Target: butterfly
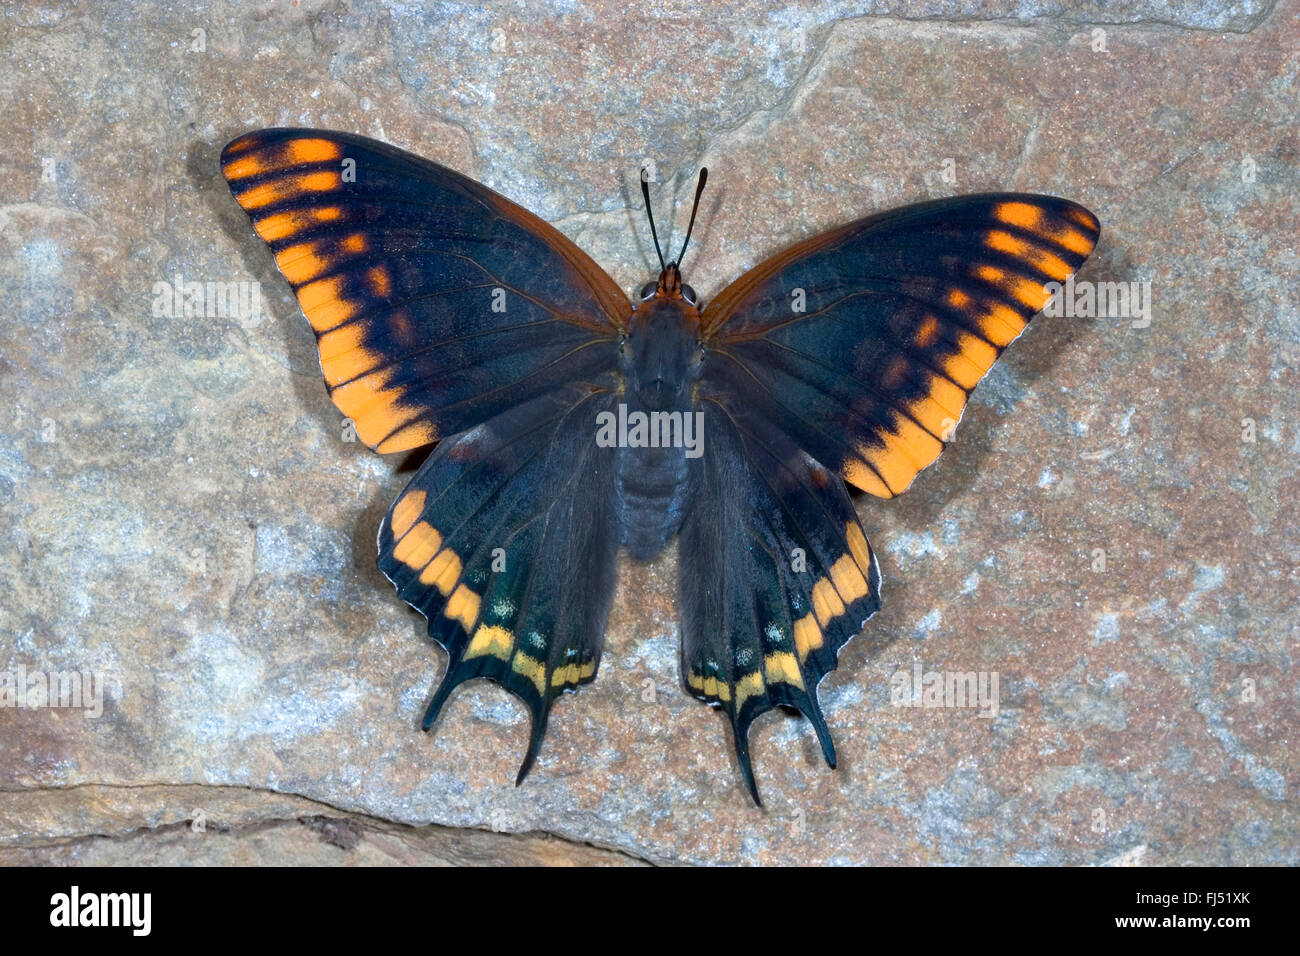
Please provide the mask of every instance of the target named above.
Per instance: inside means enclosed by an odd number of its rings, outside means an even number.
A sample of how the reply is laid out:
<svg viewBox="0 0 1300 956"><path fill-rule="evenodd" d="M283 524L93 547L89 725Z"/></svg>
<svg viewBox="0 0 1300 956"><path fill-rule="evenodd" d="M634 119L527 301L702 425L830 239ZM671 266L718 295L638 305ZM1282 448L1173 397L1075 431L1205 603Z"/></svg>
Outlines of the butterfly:
<svg viewBox="0 0 1300 956"><path fill-rule="evenodd" d="M687 237L676 260L663 261L643 174L642 189L661 270L633 301L590 257L548 223L495 192L437 163L359 135L307 129L265 129L233 139L221 154L221 172L290 286L315 334L328 393L366 445L383 455L437 444L384 517L378 533L379 566L449 657L422 724L428 731L452 691L471 678L491 678L524 702L532 721L518 785L534 765L555 699L596 679L620 552L645 561L679 538L680 672L685 690L726 713L744 783L758 803L748 732L756 717L774 708L793 709L808 718L831 768L836 754L816 689L880 604L881 574L846 485L885 499L899 495L943 450L975 384L1092 251L1101 232L1097 217L1075 202L1043 195L979 194L926 202L863 218L802 241L752 268L705 305L680 270L707 176L701 171Z"/></svg>

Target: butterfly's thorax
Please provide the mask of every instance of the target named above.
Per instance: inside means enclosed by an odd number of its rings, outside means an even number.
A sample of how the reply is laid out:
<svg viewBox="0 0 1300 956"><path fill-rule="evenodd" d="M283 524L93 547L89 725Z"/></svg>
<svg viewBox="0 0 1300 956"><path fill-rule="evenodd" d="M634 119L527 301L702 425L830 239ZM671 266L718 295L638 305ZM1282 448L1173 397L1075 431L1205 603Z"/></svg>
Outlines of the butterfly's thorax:
<svg viewBox="0 0 1300 956"><path fill-rule="evenodd" d="M693 385L700 375L702 355L698 342L699 312L679 295L657 295L639 304L632 318L627 336L621 344L619 362L625 381L619 422L629 423L616 451L615 497L623 544L638 559L648 560L657 554L678 531L683 521L688 460L703 453L706 437L701 432L693 401Z"/></svg>

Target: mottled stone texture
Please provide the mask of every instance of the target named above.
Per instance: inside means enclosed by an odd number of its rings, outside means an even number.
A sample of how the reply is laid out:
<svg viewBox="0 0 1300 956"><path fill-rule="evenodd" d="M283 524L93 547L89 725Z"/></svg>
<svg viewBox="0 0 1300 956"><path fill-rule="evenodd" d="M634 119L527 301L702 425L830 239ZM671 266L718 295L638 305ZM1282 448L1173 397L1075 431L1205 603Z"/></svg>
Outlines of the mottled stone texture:
<svg viewBox="0 0 1300 956"><path fill-rule="evenodd" d="M1299 863L1296 498L1300 179L1297 4L976 2L732 4L726 13L697 14L695 4L440 5L348 3L18 3L0 13L4 109L0 119L0 532L0 673L89 670L109 678L109 698L98 720L67 709L0 709L1 861L623 859L554 841L440 844L427 824L549 834L661 862ZM767 807L756 811L742 790L723 720L679 691L672 555L648 568L624 564L599 681L557 705L539 766L522 789L512 785L527 733L523 709L492 684L459 692L431 738L416 726L445 659L374 566L377 522L408 476L344 436L321 382L311 332L216 171L220 146L247 128L287 124L346 129L385 139L468 172L554 221L631 289L647 279L653 257L636 199L636 169L653 159L680 232L696 167L713 170L686 273L705 299L755 261L819 229L913 199L993 188L1051 191L1081 201L1101 217L1105 233L1082 280L1150 282L1151 318L1039 318L975 394L952 449L897 502L858 501L885 575L884 606L821 688L842 765L826 770L806 722L771 714L754 729L754 752ZM891 674L924 670L998 672L1000 712L892 707ZM155 315L155 285L175 279L261 283L267 315L246 320ZM197 808L216 823L203 839L184 826Z"/></svg>

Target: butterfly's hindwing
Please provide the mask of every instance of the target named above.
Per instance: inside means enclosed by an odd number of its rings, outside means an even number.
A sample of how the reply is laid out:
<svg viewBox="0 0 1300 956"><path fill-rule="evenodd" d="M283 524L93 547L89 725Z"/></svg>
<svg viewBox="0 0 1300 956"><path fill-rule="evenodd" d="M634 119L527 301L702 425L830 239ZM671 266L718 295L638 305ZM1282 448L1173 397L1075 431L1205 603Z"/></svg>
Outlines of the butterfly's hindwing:
<svg viewBox="0 0 1300 956"><path fill-rule="evenodd" d="M612 450L595 445L595 415L613 403L610 392L572 388L530 401L438 446L390 510L379 531L380 566L404 599L428 618L430 635L448 651L448 667L428 709L425 726L430 727L451 692L467 679L492 678L522 700L531 712L532 732L520 779L526 774L538 750L554 698L594 679L616 578L617 531L612 506Z"/></svg>
<svg viewBox="0 0 1300 956"><path fill-rule="evenodd" d="M1000 354L1050 298L1050 283L1063 283L1086 259L1100 234L1096 217L1079 205L1054 197L993 193L923 203L862 220L805 241L752 270L720 294L703 315L712 354L706 383L723 393L746 396L763 415L786 431L800 446L856 486L884 498L897 495L940 454L962 414L968 395Z"/></svg>
<svg viewBox="0 0 1300 956"><path fill-rule="evenodd" d="M721 707L730 717L739 764L752 795L758 799L748 748L748 729L757 716L779 705L795 708L812 721L828 763L834 765L834 747L817 699L817 684L835 667L839 650L879 607L880 574L843 482L794 445L783 433L743 403L704 402L705 452L689 466L689 511L681 532L679 585L683 681L692 695Z"/></svg>
<svg viewBox="0 0 1300 956"><path fill-rule="evenodd" d="M332 398L366 444L382 453L406 450L470 428L521 402L597 372L608 360L608 346L631 313L626 296L586 255L549 225L490 190L440 165L364 137L317 130L273 129L246 134L230 143L222 153L222 174L291 285L317 337L322 370Z"/></svg>

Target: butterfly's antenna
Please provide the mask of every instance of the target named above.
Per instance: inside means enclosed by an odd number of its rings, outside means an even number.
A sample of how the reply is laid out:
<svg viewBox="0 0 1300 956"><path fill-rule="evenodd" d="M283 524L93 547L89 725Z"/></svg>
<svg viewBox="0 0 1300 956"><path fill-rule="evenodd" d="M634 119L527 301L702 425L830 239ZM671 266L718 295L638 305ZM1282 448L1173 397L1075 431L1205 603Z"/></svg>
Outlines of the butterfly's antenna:
<svg viewBox="0 0 1300 956"><path fill-rule="evenodd" d="M685 240L676 261L679 267L690 239L693 226L700 201L701 195L707 180L707 167L701 167L691 215Z"/></svg>
<svg viewBox="0 0 1300 956"><path fill-rule="evenodd" d="M647 176L647 169L643 167L641 171L641 189L644 197L645 207L656 249L657 254L661 265L661 270L666 268L657 236L651 207Z"/></svg>

